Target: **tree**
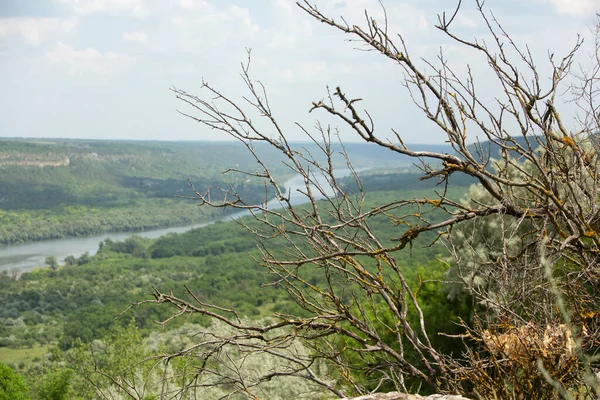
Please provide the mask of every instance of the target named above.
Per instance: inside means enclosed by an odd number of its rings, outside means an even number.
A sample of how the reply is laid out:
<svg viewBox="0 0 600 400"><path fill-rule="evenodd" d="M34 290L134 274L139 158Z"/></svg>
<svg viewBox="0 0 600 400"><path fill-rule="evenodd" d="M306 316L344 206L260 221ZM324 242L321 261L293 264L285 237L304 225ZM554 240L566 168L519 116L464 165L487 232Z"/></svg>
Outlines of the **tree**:
<svg viewBox="0 0 600 400"><path fill-rule="evenodd" d="M70 256L65 257L64 261L66 266L74 266L76 263L77 262L75 257L72 255L68 255Z"/></svg>
<svg viewBox="0 0 600 400"><path fill-rule="evenodd" d="M21 376L14 372L14 370L5 364L0 364L0 400L24 400L29 399L28 390Z"/></svg>
<svg viewBox="0 0 600 400"><path fill-rule="evenodd" d="M441 55L438 60L415 61L402 35L397 41L388 34L387 20L378 21L367 14L364 28L322 14L314 4L305 1L297 3L309 16L340 31L395 63L405 74L405 86L416 107L440 130L441 138L451 143L454 153L417 151L404 144L401 133L394 132L394 141L376 131L368 112L359 109L359 100L337 87L322 100L314 102L310 112L325 112L364 141L414 159L422 168L422 179L436 179L441 187L434 198L400 199L371 208L364 207L365 192L346 193L332 164L336 129L317 123L315 131L299 126L321 151L318 156L293 147L271 110L265 88L250 77L250 58L242 67L242 76L250 94L239 103L204 81L200 97L174 88L174 94L192 110L182 114L243 143L258 163L258 170L228 170L259 178L276 193L276 207L266 198L258 204L247 201L232 188L223 189L223 196L193 188L196 197L207 207L250 210L254 221L239 221L257 238L262 257L258 261L303 312L274 314L270 323L254 323L241 319L236 311L201 301L190 288L187 299L156 291L154 302L174 305L175 317L196 312L231 326L235 333L220 336L206 332L211 346L195 346L175 356L202 359L201 368L195 369L186 386L221 385L255 399L262 382L293 376L308 380L340 396L392 387L406 392L424 386L439 392L467 394L479 398L592 398L600 394L596 374L600 336L600 263L600 207L598 201L599 165L597 133L600 127L598 97L600 45L597 41L591 65L581 75L572 73L573 60L581 42L562 58L549 55L550 79L546 81L527 48L521 48L484 7L483 2L476 1L479 16L494 40L486 42L459 37L452 28L461 3L451 16L440 15L437 30L468 50L481 55L501 89L490 103L480 96L471 73L462 78ZM461 293L471 295L476 316L462 323L463 354L445 354L433 343L431 331L415 287L411 287L395 256L411 247L431 231L445 243L453 259L450 277ZM303 177L308 206L297 207L253 144L265 142L285 155L289 170ZM287 366L252 376L241 374L239 364L227 364L227 347L248 355L260 353L275 355L288 362ZM448 197L447 190L456 174L473 177L479 183L464 202ZM577 126L567 127L561 117L562 97L569 94L581 110ZM373 220L383 216L399 227L396 238L379 238L370 226ZM313 350L308 354L292 354L282 351L298 340ZM224 362L233 373L224 379L212 365ZM361 189L361 180L348 159L347 167ZM479 142L469 143L475 135L486 139L492 151ZM316 282L306 278L318 275Z"/></svg>
<svg viewBox="0 0 600 400"><path fill-rule="evenodd" d="M79 266L86 264L89 262L90 256L88 251L85 251L80 257L76 259L76 264Z"/></svg>
<svg viewBox="0 0 600 400"><path fill-rule="evenodd" d="M34 363L28 366L25 376L30 389L31 398L43 400L61 400L74 398L75 394L80 396L84 393L74 392L72 386L73 376L75 372L72 368L65 365L64 353L57 348L53 348L50 354L39 362Z"/></svg>
<svg viewBox="0 0 600 400"><path fill-rule="evenodd" d="M32 396L37 399L44 400L65 400L71 398L74 393L70 391L71 379L73 374L73 370L69 368L62 368L55 366L50 366L39 371L35 371L40 375L34 375L30 372L31 377L30 382L32 389Z"/></svg>
<svg viewBox="0 0 600 400"><path fill-rule="evenodd" d="M45 265L54 270L58 267L58 264L55 256L49 256L45 258Z"/></svg>
<svg viewBox="0 0 600 400"><path fill-rule="evenodd" d="M80 342L71 354L72 364L79 367L73 383L75 391L80 395L85 394L85 398L112 398L124 396L128 398L142 400L156 398L155 393L160 393L161 386L160 381L154 374L160 374L160 369L156 368L142 342L141 335L132 319L127 327L117 326L100 340L94 341L87 345Z"/></svg>

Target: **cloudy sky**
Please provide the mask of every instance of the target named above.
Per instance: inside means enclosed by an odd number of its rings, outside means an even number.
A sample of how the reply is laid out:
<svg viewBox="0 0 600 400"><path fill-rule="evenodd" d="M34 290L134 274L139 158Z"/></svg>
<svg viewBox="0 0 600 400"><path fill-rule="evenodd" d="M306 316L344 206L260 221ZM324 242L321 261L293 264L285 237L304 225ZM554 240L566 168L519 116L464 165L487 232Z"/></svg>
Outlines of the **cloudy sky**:
<svg viewBox="0 0 600 400"><path fill-rule="evenodd" d="M203 79L234 97L243 95L243 82L239 75L241 62L246 59L246 48L252 48L253 78L262 81L267 88L274 111L291 137L302 140L302 135L292 124L297 121L311 127L320 114L307 114L312 101L325 97L327 86L340 86L352 97L361 97L376 121L380 133L394 128L402 133L407 143L436 143L444 140L437 130L419 116L403 89L401 69L373 53L356 50L357 44L347 42L343 34L314 21L290 0L0 0L0 137L47 137L182 140L221 140L225 138L179 115L175 110L183 108L168 89L173 86L195 93ZM487 0L486 5L519 43L527 43L541 63L548 50L560 55L574 44L579 33L590 39L590 27L594 24L597 0ZM383 0L393 30L405 36L413 57L435 57L441 48L459 70L468 63L476 69L486 67L480 56L462 50L435 30L438 13L451 12L456 2L452 0ZM314 0L321 10L334 17L344 16L350 23L361 23L364 8L381 17L381 8L377 0ZM482 22L474 11L474 0L463 0L464 6L457 18L455 28L467 38L486 37ZM341 131L345 140L355 140L349 131Z"/></svg>

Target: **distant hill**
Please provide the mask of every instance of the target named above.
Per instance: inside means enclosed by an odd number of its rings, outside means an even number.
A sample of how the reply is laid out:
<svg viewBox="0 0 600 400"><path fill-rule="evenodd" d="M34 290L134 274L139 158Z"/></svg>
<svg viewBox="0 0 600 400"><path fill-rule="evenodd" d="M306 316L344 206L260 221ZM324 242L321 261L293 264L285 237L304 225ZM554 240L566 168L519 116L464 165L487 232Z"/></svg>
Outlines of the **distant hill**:
<svg viewBox="0 0 600 400"><path fill-rule="evenodd" d="M237 165L248 167L254 162L241 148L221 143L199 143L61 140L0 140L0 209L45 209L63 205L106 206L120 206L129 201L143 197L158 198L171 197L189 192L188 179L200 187L225 184L221 173L227 161L234 160Z"/></svg>
<svg viewBox="0 0 600 400"><path fill-rule="evenodd" d="M219 197L218 187L234 186L238 192L251 201L259 201L264 195L264 185L259 180L241 176L223 176L222 171L227 167L237 167L245 169L256 169L256 162L240 144L225 143L75 140L59 139L54 140L2 139L0 143L0 243L10 243L44 239L95 234L107 231L145 230L159 227L197 223L215 213L215 210L198 209L193 201L181 199L176 196L193 196L188 179L200 190L211 187L215 198ZM265 157L277 157L276 152L263 151ZM282 173L275 168L273 173Z"/></svg>
<svg viewBox="0 0 600 400"><path fill-rule="evenodd" d="M477 144L472 144L467 147L472 154L478 155L480 152L484 159L488 157L496 159L501 159L501 147L495 143L488 141L484 141ZM541 146L540 143L545 143L544 137L540 136L534 136L528 138L531 146L534 151ZM517 136L513 138L515 143L528 150L528 144L526 139L522 136ZM518 157L518 153L512 152L511 157Z"/></svg>
<svg viewBox="0 0 600 400"><path fill-rule="evenodd" d="M180 142L83 140L61 139L0 139L0 208L5 210L20 209L45 209L67 204L77 204L87 206L119 206L141 197L162 198L189 193L188 178L199 188L242 182L239 186L241 190L249 183L247 177L229 178L222 175L223 170L232 167L254 171L257 163L244 146L237 142ZM354 165L358 167L368 167L409 164L413 161L409 158L372 144L352 143L345 146ZM254 148L272 167L274 173L285 174L282 155L263 143L257 143ZM299 150L305 149L322 163L325 159L313 143L296 143L292 145ZM342 168L345 164L340 145L334 145L333 150L335 163ZM436 149L444 146L428 146Z"/></svg>
<svg viewBox="0 0 600 400"><path fill-rule="evenodd" d="M209 186L214 198L220 198L219 188L232 186L249 202L259 202L265 194L264 184L260 179L238 173L222 174L228 168L256 171L259 166L249 151L240 142L189 142L121 141L54 139L0 139L0 243L10 243L63 237L95 234L107 231L141 230L199 222L216 211L196 208L194 202L177 196L193 196L187 179L199 190L203 191ZM355 167L368 168L409 164L412 160L370 144L348 144L346 148ZM268 164L272 173L283 180L292 173L283 162L285 156L264 143L255 143L254 149ZM322 164L325 159L318 147L311 143L293 143L294 149L313 155ZM345 159L341 154L342 147L332 146L334 164L339 168L347 167Z"/></svg>
<svg viewBox="0 0 600 400"><path fill-rule="evenodd" d="M410 157L377 145L372 143L346 143L344 146L353 164L357 167L374 167L401 166L412 165L416 160ZM453 152L451 146L445 144L439 145L415 144L407 144L407 147L415 151L431 151L445 153ZM340 145L335 145L334 148L338 154L342 149Z"/></svg>
<svg viewBox="0 0 600 400"><path fill-rule="evenodd" d="M177 196L193 196L188 180L200 190L210 187L212 193L219 197L218 188L232 186L249 201L260 201L264 195L264 183L259 179L237 173L222 174L228 168L256 171L260 166L241 142L191 142L123 141L58 139L0 139L0 244L61 237L95 234L105 231L137 230L201 222L211 211L198 209L193 201L183 199ZM341 144L332 144L332 158L336 168L346 168L346 160L342 153L344 147L355 169L370 169L372 176L365 179L366 190L422 188L436 185L433 181L420 182L417 175L410 176L403 174L416 160L371 143L345 143L343 149ZM285 164L285 156L266 144L253 142L253 149L269 166L272 173L282 180L292 172ZM291 143L294 149L315 158L317 162L323 163L327 160L315 143ZM443 145L406 145L415 150L453 153L451 146ZM484 142L480 147L493 156L498 153L497 146ZM472 180L453 180L453 184L461 186L472 183ZM388 171L397 172L395 177L387 175ZM383 176L372 175L383 171Z"/></svg>
<svg viewBox="0 0 600 400"><path fill-rule="evenodd" d="M380 164L381 168L375 167L360 174L364 191L416 190L439 187L440 179L419 180L424 175L415 168L410 169L404 168L394 169L394 166L385 165L385 161L395 160L401 166L418 163L417 160L380 147L370 148L365 148L357 144L355 148L354 144L346 146L347 151L366 156L370 159L383 160ZM468 150L477 158L481 160L496 159L501 159L501 147L497 144L490 141L485 141L469 145ZM457 154L450 145L406 145L410 149L416 151L428 151L440 153ZM453 174L449 181L450 185L456 187L467 187L478 182L476 178L462 174ZM347 191L354 192L359 190L358 185L351 176L341 180ZM530 137L529 141L534 150L541 146L540 143L544 143L544 137ZM514 137L516 143L526 149L529 147L524 137ZM511 156L518 157L517 153L513 151ZM434 165L436 160L427 160ZM490 163L488 168L492 168Z"/></svg>

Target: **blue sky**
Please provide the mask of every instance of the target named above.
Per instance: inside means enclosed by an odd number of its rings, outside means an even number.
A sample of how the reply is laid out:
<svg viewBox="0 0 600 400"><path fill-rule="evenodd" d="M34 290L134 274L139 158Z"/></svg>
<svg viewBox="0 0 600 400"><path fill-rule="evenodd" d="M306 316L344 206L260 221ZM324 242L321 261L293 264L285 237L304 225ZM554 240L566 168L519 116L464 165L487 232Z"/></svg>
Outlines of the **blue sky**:
<svg viewBox="0 0 600 400"><path fill-rule="evenodd" d="M326 116L308 113L312 101L323 99L327 86L339 86L352 97L361 97L383 135L392 128L400 131L408 143L441 143L445 138L416 111L403 87L401 70L375 54L356 50L343 34L312 20L290 0L0 0L0 136L175 140L220 140L227 139L179 115L176 110L183 107L168 89L173 86L194 93L203 79L236 98L244 94L239 64L246 59L246 48L252 48L253 77L266 85L275 113L291 138L305 139L293 123L298 121L310 128L316 119ZM558 55L566 52L581 33L591 45L590 28L595 22L596 0L487 0L486 9L491 10L519 44L528 44L542 66L549 48ZM453 10L455 0L383 0L391 25L406 38L413 60L422 57L435 58L441 49L459 71L469 64L475 69L486 69L480 57L456 46L434 28L439 13ZM335 17L342 15L351 23L361 23L364 8L380 18L381 8L377 0L314 0L321 10ZM467 38L479 37L485 39L487 35L474 9L474 0L463 0L464 7L458 15L456 30ZM357 140L350 131L342 129L343 140ZM585 65L588 48L583 48L581 62ZM482 78L481 91L486 92L487 82Z"/></svg>

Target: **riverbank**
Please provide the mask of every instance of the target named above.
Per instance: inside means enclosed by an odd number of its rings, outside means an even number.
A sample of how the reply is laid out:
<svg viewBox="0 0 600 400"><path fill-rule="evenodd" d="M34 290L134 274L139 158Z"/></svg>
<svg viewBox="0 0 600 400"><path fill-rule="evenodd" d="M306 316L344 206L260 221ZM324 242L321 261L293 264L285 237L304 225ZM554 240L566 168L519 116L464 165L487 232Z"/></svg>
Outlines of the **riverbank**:
<svg viewBox="0 0 600 400"><path fill-rule="evenodd" d="M218 214L218 211L205 208L199 208L193 201L183 199L171 198L169 199L144 199L133 201L126 205L118 207L101 207L67 206L50 210L28 210L12 211L0 210L0 244L17 244L45 240L96 235L106 232L130 232L143 231L173 226L181 226L199 223Z"/></svg>

